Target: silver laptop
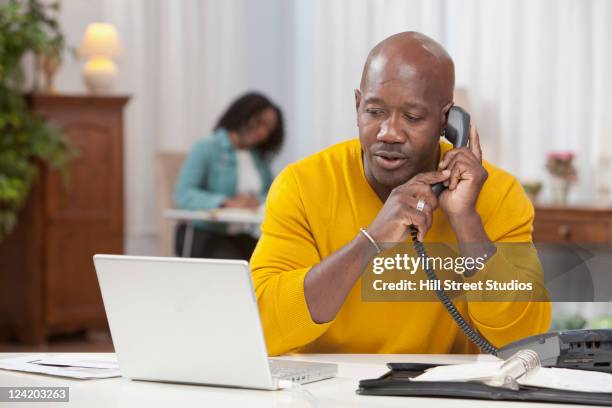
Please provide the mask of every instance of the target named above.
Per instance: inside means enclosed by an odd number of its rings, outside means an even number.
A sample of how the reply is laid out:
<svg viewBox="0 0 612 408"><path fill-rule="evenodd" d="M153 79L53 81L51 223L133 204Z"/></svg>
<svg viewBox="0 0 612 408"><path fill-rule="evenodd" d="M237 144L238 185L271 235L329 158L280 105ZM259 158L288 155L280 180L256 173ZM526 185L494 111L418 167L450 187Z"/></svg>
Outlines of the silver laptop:
<svg viewBox="0 0 612 408"><path fill-rule="evenodd" d="M337 364L299 362L268 358L249 267L246 261L104 255L94 255L94 262L115 349L123 376L133 379L202 384L261 389L278 389L280 379L302 384L333 377L337 374Z"/></svg>

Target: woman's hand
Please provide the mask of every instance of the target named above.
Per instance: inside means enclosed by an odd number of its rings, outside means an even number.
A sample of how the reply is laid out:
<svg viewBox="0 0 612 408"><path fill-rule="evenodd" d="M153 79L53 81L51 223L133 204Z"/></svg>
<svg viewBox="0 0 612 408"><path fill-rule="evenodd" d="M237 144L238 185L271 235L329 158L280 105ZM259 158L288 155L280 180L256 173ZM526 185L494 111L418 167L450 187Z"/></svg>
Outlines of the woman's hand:
<svg viewBox="0 0 612 408"><path fill-rule="evenodd" d="M260 204L258 200L255 196L248 194L240 194L235 196L227 198L222 205L223 208L236 208L257 209Z"/></svg>

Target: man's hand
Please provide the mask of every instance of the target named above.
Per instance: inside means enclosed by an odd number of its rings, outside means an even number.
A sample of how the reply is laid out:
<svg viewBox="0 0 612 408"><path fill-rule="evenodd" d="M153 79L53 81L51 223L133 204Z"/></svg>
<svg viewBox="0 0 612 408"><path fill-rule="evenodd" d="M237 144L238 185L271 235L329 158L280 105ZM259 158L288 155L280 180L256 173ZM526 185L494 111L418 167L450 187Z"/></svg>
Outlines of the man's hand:
<svg viewBox="0 0 612 408"><path fill-rule="evenodd" d="M236 196L227 198L223 203L221 207L228 208L241 208L254 209L258 208L260 203L256 197L252 195L246 194L241 194Z"/></svg>
<svg viewBox="0 0 612 408"><path fill-rule="evenodd" d="M414 224L418 229L418 238L421 242L432 225L433 217L433 211L438 207L438 200L432 189L432 185L449 179L450 171L446 170L418 174L405 183L393 189L381 210L374 221L367 229L368 233L379 243L395 243L404 241L407 237L409 232L408 227ZM424 200L425 204L423 211L415 210L420 199Z"/></svg>
<svg viewBox="0 0 612 408"><path fill-rule="evenodd" d="M449 188L442 192L439 198L439 203L441 208L449 217L449 219L457 219L464 217L473 216L476 212L475 208L477 199L482 187L488 176L486 169L482 166L482 154L478 134L474 126L470 126L469 146L450 150L444 156L439 165L439 171L447 170L450 171L450 177L444 184Z"/></svg>
<svg viewBox="0 0 612 408"><path fill-rule="evenodd" d="M479 141L479 137L475 127L470 126L469 147L465 147L448 151L439 165L440 170L450 171L450 178L444 183L449 188L442 192L439 198L440 207L447 215L460 247L462 256L473 257L487 255L488 259L496 253L496 248L489 238L485 230L480 217L476 211L476 203L482 187L488 176L486 169L482 166L482 153ZM472 272L465 274L469 276Z"/></svg>

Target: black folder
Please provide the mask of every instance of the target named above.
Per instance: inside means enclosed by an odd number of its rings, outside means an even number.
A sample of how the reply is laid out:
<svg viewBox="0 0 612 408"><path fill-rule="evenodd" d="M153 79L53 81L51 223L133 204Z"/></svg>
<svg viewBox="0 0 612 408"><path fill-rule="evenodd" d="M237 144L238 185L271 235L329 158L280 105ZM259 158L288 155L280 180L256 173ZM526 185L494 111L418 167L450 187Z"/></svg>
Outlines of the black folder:
<svg viewBox="0 0 612 408"><path fill-rule="evenodd" d="M475 382L425 382L409 381L410 378L422 374L425 370L439 365L413 363L388 363L390 371L379 378L361 380L356 392L361 395L387 396L440 397L535 402L550 402L587 405L612 406L612 393L595 393L522 386L517 390L490 386Z"/></svg>

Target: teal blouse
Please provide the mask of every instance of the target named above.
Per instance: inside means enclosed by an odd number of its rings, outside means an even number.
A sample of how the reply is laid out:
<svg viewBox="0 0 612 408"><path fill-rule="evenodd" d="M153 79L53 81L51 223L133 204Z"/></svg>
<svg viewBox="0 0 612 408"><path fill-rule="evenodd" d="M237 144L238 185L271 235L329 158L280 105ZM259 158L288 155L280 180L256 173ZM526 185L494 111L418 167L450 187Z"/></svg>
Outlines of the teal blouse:
<svg viewBox="0 0 612 408"><path fill-rule="evenodd" d="M237 180L237 161L235 148L229 138L228 132L220 127L209 137L198 141L186 158L179 173L174 190L174 200L177 207L182 209L197 210L205 210L219 208L225 199L235 195ZM262 182L262 189L258 196L259 201L263 203L273 179L272 173L268 164L257 151L252 149L250 152ZM217 232L225 232L227 226L221 223L197 222L197 227Z"/></svg>

